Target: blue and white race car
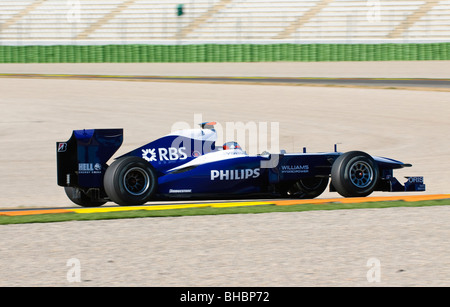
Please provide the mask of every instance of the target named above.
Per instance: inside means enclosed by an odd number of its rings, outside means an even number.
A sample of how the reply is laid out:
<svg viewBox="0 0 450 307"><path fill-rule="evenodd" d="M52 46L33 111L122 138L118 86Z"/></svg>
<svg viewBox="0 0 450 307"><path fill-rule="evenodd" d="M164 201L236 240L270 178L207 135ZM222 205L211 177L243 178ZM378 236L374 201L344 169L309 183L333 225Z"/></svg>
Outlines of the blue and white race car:
<svg viewBox="0 0 450 307"><path fill-rule="evenodd" d="M250 156L235 142L229 142L221 146L216 146L216 133L213 122L201 123L201 129L190 129L178 131L162 137L117 158L109 165L107 163L123 143L123 129L92 129L74 130L70 139L65 142L57 142L57 181L59 186L63 186L69 199L78 205L86 207L100 206L111 201L123 206L140 205L153 200L170 199L192 199L271 198L286 197L303 199L316 197L323 193L327 187L345 197L364 197L375 191L425 191L424 177L407 177L407 181L402 185L393 175L393 170L412 166L392 159L372 156L361 151L339 152L335 148L335 152L307 153L264 153Z"/></svg>

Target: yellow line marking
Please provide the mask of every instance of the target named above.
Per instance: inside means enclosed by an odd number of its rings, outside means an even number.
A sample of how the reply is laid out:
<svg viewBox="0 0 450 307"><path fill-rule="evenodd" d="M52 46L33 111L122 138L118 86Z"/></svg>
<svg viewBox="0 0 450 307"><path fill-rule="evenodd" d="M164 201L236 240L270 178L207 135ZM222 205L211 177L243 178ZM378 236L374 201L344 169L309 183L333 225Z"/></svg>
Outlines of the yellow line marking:
<svg viewBox="0 0 450 307"><path fill-rule="evenodd" d="M272 205L275 203L273 202L267 201L269 202L245 202L227 203L220 203L210 204L210 207L215 208L233 207L248 206L268 205Z"/></svg>
<svg viewBox="0 0 450 307"><path fill-rule="evenodd" d="M114 212L125 211L142 210L146 210L150 211L159 210L182 209L195 208L210 207L215 208L234 207L245 206L268 205L274 204L274 202L266 201L268 202L237 202L215 203L201 203L191 204L169 205L131 206L98 208L89 208L71 209L67 209L68 211L78 213L91 213Z"/></svg>
<svg viewBox="0 0 450 307"><path fill-rule="evenodd" d="M343 199L341 198L335 198L331 199L318 199L290 200L286 200L274 201L273 203L278 206L296 205L301 204L318 204L329 203L338 202Z"/></svg>
<svg viewBox="0 0 450 307"><path fill-rule="evenodd" d="M145 207L137 206L125 206L121 207L114 207L100 208L102 207L96 208L89 208L71 209L67 209L72 212L79 213L94 213L109 212L128 211L139 210L143 210L144 208Z"/></svg>
<svg viewBox="0 0 450 307"><path fill-rule="evenodd" d="M29 215L59 213L78 213L82 214L87 213L101 213L126 211L145 210L149 211L160 210L199 208L209 207L214 208L240 207L245 206L272 205L283 206L309 204L317 205L335 203L361 203L370 202L393 201L416 202L420 201L450 199L450 194L435 194L433 195L421 195L403 196L369 197L347 198L310 199L298 200L293 199L285 200L263 201L237 202L205 203L162 205L125 206L70 209L63 208L59 209L23 210L17 211L6 211L0 212L0 216Z"/></svg>
<svg viewBox="0 0 450 307"><path fill-rule="evenodd" d="M195 208L206 207L212 204L189 204L187 205L165 205L143 206L124 206L120 207L92 208L69 209L70 211L78 213L91 213L112 212L124 211L145 210L161 210L178 209Z"/></svg>
<svg viewBox="0 0 450 307"><path fill-rule="evenodd" d="M290 205L313 204L320 205L318 204L341 203L358 203L369 202L392 201L402 201L411 202L429 200L450 199L450 194L439 194L437 195L425 195L403 196L371 197L345 198L314 199L294 200L257 201L247 202L234 202L212 203L183 204L179 205L160 205L119 207L97 208L66 209L77 213L88 213L111 212L141 210L165 210L176 209L199 208L205 207L218 208L265 205L270 205L285 206Z"/></svg>

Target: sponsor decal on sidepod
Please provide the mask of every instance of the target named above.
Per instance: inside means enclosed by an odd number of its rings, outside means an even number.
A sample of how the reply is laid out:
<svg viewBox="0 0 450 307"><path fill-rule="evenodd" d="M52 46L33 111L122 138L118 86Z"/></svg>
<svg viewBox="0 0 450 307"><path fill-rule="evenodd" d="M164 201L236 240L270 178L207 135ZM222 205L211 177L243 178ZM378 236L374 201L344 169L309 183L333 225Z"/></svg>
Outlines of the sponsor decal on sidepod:
<svg viewBox="0 0 450 307"><path fill-rule="evenodd" d="M142 158L149 162L154 161L164 161L183 160L187 158L187 154L185 152L186 148L182 147L178 148L171 147L169 148L154 148L142 149ZM158 152L156 152L156 149L158 149Z"/></svg>
<svg viewBox="0 0 450 307"><path fill-rule="evenodd" d="M213 181L217 179L218 180L240 180L252 178L258 178L260 175L260 171L259 167L254 169L247 169L225 170L211 170L210 173L210 179Z"/></svg>
<svg viewBox="0 0 450 307"><path fill-rule="evenodd" d="M282 166L281 167L281 172L284 173L305 173L309 172L309 165L284 165Z"/></svg>

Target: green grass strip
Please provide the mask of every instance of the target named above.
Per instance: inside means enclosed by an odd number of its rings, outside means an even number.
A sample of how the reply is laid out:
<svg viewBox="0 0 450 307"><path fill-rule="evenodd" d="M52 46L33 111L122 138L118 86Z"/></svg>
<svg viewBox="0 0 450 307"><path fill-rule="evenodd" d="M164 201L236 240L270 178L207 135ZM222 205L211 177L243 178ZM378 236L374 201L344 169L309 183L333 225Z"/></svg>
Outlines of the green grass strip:
<svg viewBox="0 0 450 307"><path fill-rule="evenodd" d="M288 61L310 62L329 61L403 61L426 60L450 60L450 43L427 43L423 44L409 43L388 43L384 44L234 44L206 44L184 45L142 45L138 44L124 45L62 45L40 46L10 46L4 45L0 46L0 63L140 63L213 62L265 62Z"/></svg>
<svg viewBox="0 0 450 307"><path fill-rule="evenodd" d="M282 206L268 205L240 207L213 208L209 207L198 208L178 209L151 211L143 210L112 212L76 214L78 213L62 213L22 216L0 216L0 225L14 224L37 223L76 221L84 221L132 218L148 218L190 216L212 215L233 214L254 214L278 212L297 212L317 210L363 209L372 208L409 207L440 206L445 206L450 205L450 199L436 200L414 202L397 201L375 202L344 204L339 203L321 204L307 204Z"/></svg>

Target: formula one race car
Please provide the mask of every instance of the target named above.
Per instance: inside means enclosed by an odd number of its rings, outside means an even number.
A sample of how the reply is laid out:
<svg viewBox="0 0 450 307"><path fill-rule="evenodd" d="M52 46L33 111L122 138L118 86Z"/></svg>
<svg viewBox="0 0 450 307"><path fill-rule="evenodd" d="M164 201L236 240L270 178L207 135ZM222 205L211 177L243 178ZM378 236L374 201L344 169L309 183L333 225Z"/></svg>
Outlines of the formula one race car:
<svg viewBox="0 0 450 307"><path fill-rule="evenodd" d="M361 197L369 195L374 191L425 191L423 177L405 177L409 179L402 185L393 175L393 170L412 166L389 158L375 157L361 151L337 152L336 145L334 152L314 153L281 153L249 155L235 142L230 142L216 148L216 132L213 123L202 123L201 128L177 131L149 143L117 158L109 166L107 163L123 142L123 129L106 129L74 130L70 139L65 142L57 142L57 181L59 186L63 186L68 197L76 204L86 207L100 206L109 201L125 206L132 205L140 205L152 200L167 199L195 199L267 197L316 198L327 188L330 178L329 191L335 191L345 197Z"/></svg>

